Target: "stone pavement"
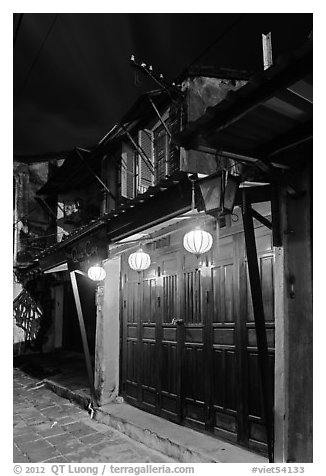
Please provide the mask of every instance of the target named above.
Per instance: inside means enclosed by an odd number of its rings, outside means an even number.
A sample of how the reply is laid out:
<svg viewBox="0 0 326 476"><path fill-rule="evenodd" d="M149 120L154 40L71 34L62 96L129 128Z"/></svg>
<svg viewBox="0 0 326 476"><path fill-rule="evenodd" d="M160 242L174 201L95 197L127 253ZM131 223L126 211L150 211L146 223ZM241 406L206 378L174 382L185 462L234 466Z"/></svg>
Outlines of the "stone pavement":
<svg viewBox="0 0 326 476"><path fill-rule="evenodd" d="M26 374L18 369L14 369L14 398L13 435L14 439L13 458L13 463L37 463L41 462L54 463L100 463L105 462L122 463L172 463L176 461L133 440L114 429L91 419L88 413L75 404L57 395L47 388L37 379Z"/></svg>

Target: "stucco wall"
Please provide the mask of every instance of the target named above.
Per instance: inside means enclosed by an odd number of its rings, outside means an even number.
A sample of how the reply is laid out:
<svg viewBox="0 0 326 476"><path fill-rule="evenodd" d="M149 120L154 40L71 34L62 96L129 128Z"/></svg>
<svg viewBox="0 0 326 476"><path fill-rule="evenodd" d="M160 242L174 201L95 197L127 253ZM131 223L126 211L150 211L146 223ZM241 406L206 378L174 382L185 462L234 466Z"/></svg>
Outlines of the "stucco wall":
<svg viewBox="0 0 326 476"><path fill-rule="evenodd" d="M95 363L95 388L98 394L100 404L108 403L114 400L118 396L119 388L119 347L120 343L119 332L120 292L120 256L104 262L104 268L106 272L106 277L102 289L99 290L97 301L97 319L96 340Z"/></svg>

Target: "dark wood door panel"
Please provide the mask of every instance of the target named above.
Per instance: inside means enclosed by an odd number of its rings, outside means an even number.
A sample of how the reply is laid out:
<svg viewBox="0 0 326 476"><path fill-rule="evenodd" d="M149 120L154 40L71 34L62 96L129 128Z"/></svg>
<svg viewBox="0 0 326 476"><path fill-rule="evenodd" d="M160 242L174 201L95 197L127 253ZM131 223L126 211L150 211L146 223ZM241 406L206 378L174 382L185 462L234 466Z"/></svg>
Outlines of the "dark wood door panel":
<svg viewBox="0 0 326 476"><path fill-rule="evenodd" d="M129 397L133 400L137 400L138 384L138 368L137 363L138 347L138 343L136 339L127 339L125 347L125 363L126 361L125 370L125 380L124 384L125 396Z"/></svg>
<svg viewBox="0 0 326 476"><path fill-rule="evenodd" d="M179 410L179 375L178 360L177 356L178 352L177 347L177 342L172 340L172 338L176 338L176 328L170 329L165 327L163 334L164 337L170 339L162 341L161 354L162 358L161 379L161 389L160 404L162 415L169 419L176 421L180 421Z"/></svg>
<svg viewBox="0 0 326 476"><path fill-rule="evenodd" d="M141 384L141 400L146 406L150 406L153 411L156 409L158 403L157 396L157 371L158 373L157 364L157 357L156 344L155 339L151 340L142 340L142 347L140 351L142 352L142 361Z"/></svg>
<svg viewBox="0 0 326 476"><path fill-rule="evenodd" d="M204 351L203 344L193 344L185 343L182 378L182 389L184 398L183 403L183 417L185 421L194 426L205 429L207 414L205 406L205 379L206 375L205 368Z"/></svg>
<svg viewBox="0 0 326 476"><path fill-rule="evenodd" d="M230 411L228 410L236 411L237 407L237 366L235 349L215 348L213 353L214 357L213 365L214 363L213 390L213 404L221 410Z"/></svg>
<svg viewBox="0 0 326 476"><path fill-rule="evenodd" d="M212 277L211 275L212 282L213 304L213 322L219 322L223 323L230 322L235 322L234 311L235 302L234 289L234 262L229 262L229 263L218 266L212 268Z"/></svg>
<svg viewBox="0 0 326 476"><path fill-rule="evenodd" d="M246 268L246 261L243 233L220 237L219 244L207 257L196 258L183 250L175 251L154 257L150 269L135 278L134 274L127 275L123 288L123 374L124 394L129 401L142 408L176 422L185 424L201 430L207 430L215 434L258 450L266 450L266 433L262 410L262 403L255 328L252 312L250 289ZM260 229L257 234L260 270L270 358L270 372L272 378L274 369L274 260L269 233Z"/></svg>

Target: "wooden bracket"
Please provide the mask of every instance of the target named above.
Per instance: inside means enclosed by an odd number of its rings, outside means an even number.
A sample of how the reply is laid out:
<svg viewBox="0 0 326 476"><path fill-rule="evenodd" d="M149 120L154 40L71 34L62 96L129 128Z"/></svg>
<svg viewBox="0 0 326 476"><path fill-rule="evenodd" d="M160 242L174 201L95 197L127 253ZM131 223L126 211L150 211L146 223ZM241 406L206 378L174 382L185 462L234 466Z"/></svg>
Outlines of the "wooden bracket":
<svg viewBox="0 0 326 476"><path fill-rule="evenodd" d="M75 271L71 271L70 274L71 281L77 312L81 334L82 341L85 359L88 377L90 389L92 395L95 403L98 407L98 401L94 385L94 379L91 361L88 343L83 315L80 298L76 276Z"/></svg>
<svg viewBox="0 0 326 476"><path fill-rule="evenodd" d="M253 216L251 204L244 188L242 194L243 201L242 204L242 211L246 250L248 265L249 278L254 316L258 353L258 361L261 379L263 399L263 406L266 425L269 462L273 462L274 456L274 422L272 396L272 386L269 373L268 350L267 336L266 332L264 310L262 292L257 253L255 236L253 222Z"/></svg>
<svg viewBox="0 0 326 476"><path fill-rule="evenodd" d="M260 222L267 227L267 228L272 229L272 222L263 216L258 212L255 210L251 208L251 213L252 217L257 219Z"/></svg>

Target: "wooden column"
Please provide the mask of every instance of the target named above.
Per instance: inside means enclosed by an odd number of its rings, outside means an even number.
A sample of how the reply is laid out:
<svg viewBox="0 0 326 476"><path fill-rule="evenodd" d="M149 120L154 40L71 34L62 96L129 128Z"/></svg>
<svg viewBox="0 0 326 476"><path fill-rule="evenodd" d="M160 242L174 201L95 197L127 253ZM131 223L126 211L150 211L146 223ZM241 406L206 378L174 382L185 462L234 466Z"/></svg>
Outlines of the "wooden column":
<svg viewBox="0 0 326 476"><path fill-rule="evenodd" d="M119 319L120 315L121 283L121 258L118 256L109 259L102 264L106 272L106 279L101 283L102 293L97 293L97 311L96 334L95 364L94 381L99 405L103 405L114 401L119 394L119 363L120 341L120 323Z"/></svg>
<svg viewBox="0 0 326 476"><path fill-rule="evenodd" d="M260 276L257 255L256 243L255 238L253 222L253 217L251 211L251 204L247 198L245 191L243 189L243 198L242 211L246 250L248 265L249 277L254 316L258 353L258 360L262 386L263 398L263 406L266 423L269 462L273 462L273 415L272 392L272 388L269 376L268 359L268 350L263 302Z"/></svg>

